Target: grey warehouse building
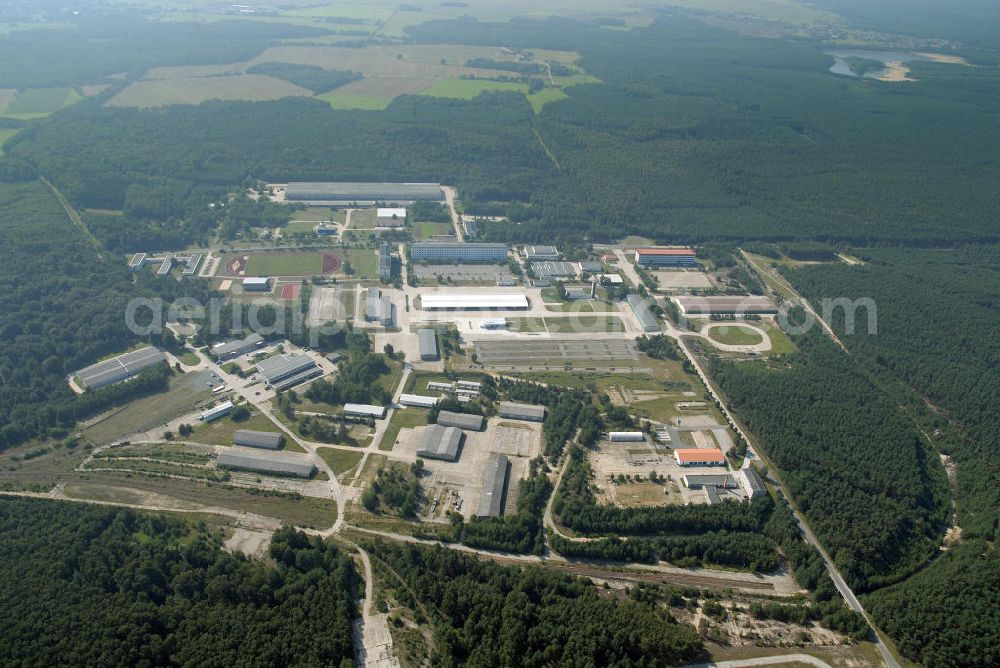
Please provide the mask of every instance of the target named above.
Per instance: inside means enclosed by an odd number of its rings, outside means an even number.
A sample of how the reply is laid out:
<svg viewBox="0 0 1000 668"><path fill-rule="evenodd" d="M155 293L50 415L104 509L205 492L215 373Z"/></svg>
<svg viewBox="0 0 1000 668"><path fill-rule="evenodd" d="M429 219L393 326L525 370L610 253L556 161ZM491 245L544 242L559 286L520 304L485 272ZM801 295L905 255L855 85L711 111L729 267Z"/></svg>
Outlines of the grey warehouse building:
<svg viewBox="0 0 1000 668"><path fill-rule="evenodd" d="M322 371L310 357L294 353L284 353L257 362L257 370L264 378L267 384L280 390L322 373Z"/></svg>
<svg viewBox="0 0 1000 668"><path fill-rule="evenodd" d="M281 433L273 432L265 432L241 429L235 432L233 440L236 445L258 448L273 450L277 450L281 448L285 437Z"/></svg>
<svg viewBox="0 0 1000 668"><path fill-rule="evenodd" d="M506 456L498 453L491 453L488 458L484 480L478 508L476 515L480 517L499 517L503 512L508 478L509 477L510 463Z"/></svg>
<svg viewBox="0 0 1000 668"><path fill-rule="evenodd" d="M419 349L421 360L428 361L438 360L439 358L436 333L434 329L426 328L418 330L418 337Z"/></svg>
<svg viewBox="0 0 1000 668"><path fill-rule="evenodd" d="M165 355L155 347L150 346L106 360L77 371L74 375L79 378L85 389L96 389L132 378L144 369L160 364L166 360Z"/></svg>
<svg viewBox="0 0 1000 668"><path fill-rule="evenodd" d="M530 421L540 422L544 420L546 409L544 406L502 401L500 403L498 413L500 417Z"/></svg>
<svg viewBox="0 0 1000 668"><path fill-rule="evenodd" d="M248 448L230 447L219 454L217 465L221 468L239 469L279 475L288 475L308 478L312 476L316 469L314 462L308 455L280 452L267 452Z"/></svg>
<svg viewBox="0 0 1000 668"><path fill-rule="evenodd" d="M660 327L645 301L639 294L627 294L626 299L633 312L645 332L656 332L660 331Z"/></svg>
<svg viewBox="0 0 1000 668"><path fill-rule="evenodd" d="M373 205L379 202L406 204L421 200L442 201L444 197L440 184L434 183L387 183L365 182L292 182L287 184L285 192L285 200L295 202L308 202L342 204L352 203Z"/></svg>
<svg viewBox="0 0 1000 668"><path fill-rule="evenodd" d="M507 259L507 245L502 243L459 243L430 241L414 243L410 245L410 253L412 261L425 261L451 263L467 262L472 263L504 263Z"/></svg>
<svg viewBox="0 0 1000 668"><path fill-rule="evenodd" d="M430 425L425 430L422 444L416 453L417 457L453 462L458 459L464 435L462 431L455 427L447 427L439 425Z"/></svg>
<svg viewBox="0 0 1000 668"><path fill-rule="evenodd" d="M454 427L476 431L481 431L483 427L484 418L479 415L451 412L453 411L439 411L436 421L438 425Z"/></svg>
<svg viewBox="0 0 1000 668"><path fill-rule="evenodd" d="M254 332L244 338L230 341L212 346L211 353L217 360L228 360L239 356L256 349L263 344L264 340L260 334Z"/></svg>

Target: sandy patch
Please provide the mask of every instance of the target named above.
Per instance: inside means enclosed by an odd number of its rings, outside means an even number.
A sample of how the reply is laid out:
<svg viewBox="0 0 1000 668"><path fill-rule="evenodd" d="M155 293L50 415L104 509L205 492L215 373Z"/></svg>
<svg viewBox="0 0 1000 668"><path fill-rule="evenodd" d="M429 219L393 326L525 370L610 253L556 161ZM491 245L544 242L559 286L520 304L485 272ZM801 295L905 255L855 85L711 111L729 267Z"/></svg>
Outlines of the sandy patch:
<svg viewBox="0 0 1000 668"><path fill-rule="evenodd" d="M927 52L917 52L917 55L924 57L935 62L951 64L970 65L965 58L960 56Z"/></svg>
<svg viewBox="0 0 1000 668"><path fill-rule="evenodd" d="M223 280L219 287L219 291L228 291L231 287L233 282L230 278L225 280Z"/></svg>

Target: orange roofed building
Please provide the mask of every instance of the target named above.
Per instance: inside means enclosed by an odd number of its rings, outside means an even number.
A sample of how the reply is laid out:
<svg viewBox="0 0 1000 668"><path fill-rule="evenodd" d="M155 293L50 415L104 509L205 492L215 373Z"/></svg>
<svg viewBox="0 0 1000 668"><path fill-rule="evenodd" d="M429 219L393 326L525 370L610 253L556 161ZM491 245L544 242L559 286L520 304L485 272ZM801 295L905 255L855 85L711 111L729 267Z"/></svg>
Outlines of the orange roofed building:
<svg viewBox="0 0 1000 668"><path fill-rule="evenodd" d="M674 450L674 456L679 466L725 466L725 458L722 452L718 449L706 448L679 448Z"/></svg>

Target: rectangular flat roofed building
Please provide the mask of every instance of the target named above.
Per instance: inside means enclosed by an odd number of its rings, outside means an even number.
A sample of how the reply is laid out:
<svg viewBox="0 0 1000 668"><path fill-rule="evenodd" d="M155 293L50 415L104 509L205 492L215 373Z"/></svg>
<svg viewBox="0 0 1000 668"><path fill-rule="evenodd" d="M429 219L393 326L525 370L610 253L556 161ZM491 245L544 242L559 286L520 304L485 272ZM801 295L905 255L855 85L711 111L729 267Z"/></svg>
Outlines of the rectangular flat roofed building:
<svg viewBox="0 0 1000 668"><path fill-rule="evenodd" d="M429 425L425 430L421 447L416 452L417 457L453 462L457 460L464 435L462 431L455 427L446 427L438 425Z"/></svg>
<svg viewBox="0 0 1000 668"><path fill-rule="evenodd" d="M274 432L265 432L240 429L235 432L233 440L235 445L273 450L277 450L281 448L285 437L280 433Z"/></svg>
<svg viewBox="0 0 1000 668"><path fill-rule="evenodd" d="M380 249L378 259L378 268L380 280L386 282L390 281L392 277L392 261L391 248L389 242L383 242Z"/></svg>
<svg viewBox="0 0 1000 668"><path fill-rule="evenodd" d="M263 344L264 340L260 334L254 332L243 338L218 344L211 348L211 352L212 356L219 360L228 360L255 350Z"/></svg>
<svg viewBox="0 0 1000 668"><path fill-rule="evenodd" d="M738 484L750 500L753 500L767 495L767 491L762 479L753 467L748 467L739 470L734 475Z"/></svg>
<svg viewBox="0 0 1000 668"><path fill-rule="evenodd" d="M559 253L556 247L548 245L540 245L538 246L533 245L529 246L525 246L524 253L526 258L530 260L555 260L559 258Z"/></svg>
<svg viewBox="0 0 1000 668"><path fill-rule="evenodd" d="M439 411L436 422L440 426L454 427L476 431L481 431L483 427L484 416L446 411Z"/></svg>
<svg viewBox="0 0 1000 668"><path fill-rule="evenodd" d="M647 248L636 250L635 259L637 264L647 266L688 267L695 266L695 250L688 248Z"/></svg>
<svg viewBox="0 0 1000 668"><path fill-rule="evenodd" d="M745 315L750 314L759 315L776 314L779 310L767 297L746 295L747 296L681 296L672 298L683 315L712 315L716 314L735 315Z"/></svg>
<svg viewBox="0 0 1000 668"><path fill-rule="evenodd" d="M725 466L726 461L724 455L720 450L712 448L679 448L674 450L675 461L681 466Z"/></svg>
<svg viewBox="0 0 1000 668"><path fill-rule="evenodd" d="M230 401L226 401L208 409L201 414L200 419L204 422L210 422L226 415L232 411L234 404Z"/></svg>
<svg viewBox="0 0 1000 668"><path fill-rule="evenodd" d="M312 476L316 469L314 462L308 455L282 452L268 452L249 448L231 447L220 452L217 465L221 468L246 470L269 474L286 475L308 478Z"/></svg>
<svg viewBox="0 0 1000 668"><path fill-rule="evenodd" d="M157 275L162 276L169 274L173 266L174 257L168 254L163 260L157 272Z"/></svg>
<svg viewBox="0 0 1000 668"><path fill-rule="evenodd" d="M640 431L614 431L609 433L609 440L612 442L645 442L645 435Z"/></svg>
<svg viewBox="0 0 1000 668"><path fill-rule="evenodd" d="M245 291L256 291L265 292L270 290L270 277L245 277L242 281L242 286Z"/></svg>
<svg viewBox="0 0 1000 668"><path fill-rule="evenodd" d="M421 360L428 361L433 361L439 359L437 339L435 330L428 328L418 330L418 339L420 356Z"/></svg>
<svg viewBox="0 0 1000 668"><path fill-rule="evenodd" d="M407 216L407 212L406 208L378 208L376 212L376 226L383 227L400 227L405 225Z"/></svg>
<svg viewBox="0 0 1000 668"><path fill-rule="evenodd" d="M482 294L461 294L438 293L434 294L425 294L420 297L422 310L525 310L529 308L527 295L518 293Z"/></svg>
<svg viewBox="0 0 1000 668"><path fill-rule="evenodd" d="M573 263L564 261L533 261L530 265L532 270L538 278L565 277L572 277L576 275L576 268Z"/></svg>
<svg viewBox="0 0 1000 668"><path fill-rule="evenodd" d="M406 393L402 393L399 398L398 404L405 406L424 408L430 408L437 404L441 397L437 397Z"/></svg>
<svg viewBox="0 0 1000 668"><path fill-rule="evenodd" d="M106 360L77 371L74 375L79 378L85 389L92 390L126 380L133 377L143 370L166 361L166 357L158 348L150 346Z"/></svg>
<svg viewBox="0 0 1000 668"><path fill-rule="evenodd" d="M423 261L453 263L465 262L472 263L502 263L507 261L507 245L500 243L460 243L428 241L412 243L410 247L411 259L415 261Z"/></svg>
<svg viewBox="0 0 1000 668"><path fill-rule="evenodd" d="M193 275L197 269L200 262L201 262L202 256L201 254L192 254L189 258L183 271L183 275Z"/></svg>
<svg viewBox="0 0 1000 668"><path fill-rule="evenodd" d="M401 204L409 204L418 200L441 201L445 198L439 183L386 183L364 182L292 182L287 184L285 194L285 201L345 204L352 203L370 205L382 202Z"/></svg>
<svg viewBox="0 0 1000 668"><path fill-rule="evenodd" d="M147 254L145 253L135 253L132 257L129 262L129 268L133 271L137 271L141 269L146 260Z"/></svg>
<svg viewBox="0 0 1000 668"><path fill-rule="evenodd" d="M295 353L283 353L257 362L256 366L258 371L269 385L273 385L284 380L311 370L317 368L315 362L308 356Z"/></svg>
<svg viewBox="0 0 1000 668"><path fill-rule="evenodd" d="M530 421L540 422L544 421L546 410L545 406L502 401L500 403L498 413L500 417Z"/></svg>
<svg viewBox="0 0 1000 668"><path fill-rule="evenodd" d="M656 332L660 331L660 326L645 300L641 295L631 293L626 296L626 300L637 319L640 325L645 332Z"/></svg>
<svg viewBox="0 0 1000 668"><path fill-rule="evenodd" d="M386 412L386 408L381 406L362 404L348 403L343 406L343 414L356 417L368 417L376 419L380 419L384 418Z"/></svg>
<svg viewBox="0 0 1000 668"><path fill-rule="evenodd" d="M734 488L738 485L732 476L723 474L719 475L692 474L681 476L686 487L690 489L699 489L707 487L716 487L726 489L730 489Z"/></svg>
<svg viewBox="0 0 1000 668"><path fill-rule="evenodd" d="M497 453L490 453L487 462L482 490L476 516L481 517L499 517L503 512L510 466L509 460L505 455Z"/></svg>

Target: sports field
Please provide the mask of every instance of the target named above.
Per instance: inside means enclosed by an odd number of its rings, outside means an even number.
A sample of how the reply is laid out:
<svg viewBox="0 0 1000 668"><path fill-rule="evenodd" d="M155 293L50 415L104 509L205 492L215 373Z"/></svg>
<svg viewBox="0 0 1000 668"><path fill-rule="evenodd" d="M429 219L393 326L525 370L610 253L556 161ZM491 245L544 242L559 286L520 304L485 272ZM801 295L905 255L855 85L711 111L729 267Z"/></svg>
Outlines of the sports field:
<svg viewBox="0 0 1000 668"><path fill-rule="evenodd" d="M763 335L753 328L737 325L727 325L725 326L714 327L709 330L710 338L720 343L728 345L754 345L763 342Z"/></svg>
<svg viewBox="0 0 1000 668"><path fill-rule="evenodd" d="M329 253L303 252L305 253L257 253L246 256L244 275L249 276L308 276L321 275L334 272L340 267L340 259Z"/></svg>
<svg viewBox="0 0 1000 668"><path fill-rule="evenodd" d="M280 298L283 300L293 300L298 299L301 288L301 284L297 283L293 283L289 284L285 284L281 286Z"/></svg>

